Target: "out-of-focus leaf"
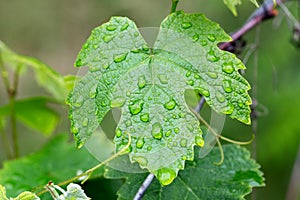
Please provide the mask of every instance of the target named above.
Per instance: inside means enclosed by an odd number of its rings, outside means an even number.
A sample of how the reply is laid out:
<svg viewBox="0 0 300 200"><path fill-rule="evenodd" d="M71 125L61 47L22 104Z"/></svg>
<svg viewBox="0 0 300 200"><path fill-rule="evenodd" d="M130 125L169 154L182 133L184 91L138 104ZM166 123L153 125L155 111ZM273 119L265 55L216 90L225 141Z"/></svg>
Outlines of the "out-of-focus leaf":
<svg viewBox="0 0 300 200"><path fill-rule="evenodd" d="M193 200L199 199L203 200L220 199L242 200L246 195L250 193L253 187L259 187L264 186L264 179L258 165L254 160L250 158L250 154L248 150L236 145L224 145L223 148L225 156L225 159L222 165L215 165L214 162L218 161L220 156L218 148L214 148L208 156L202 159L198 158L199 148L195 150L196 156L194 161L186 163L186 167L184 171L180 171L178 176L172 184L162 187L157 180L154 180L144 195L143 200L155 199L159 196L161 200L174 199L186 199ZM126 178L126 182L120 189L118 192L118 199L127 200L132 199L148 174L131 174L122 172L107 168L105 174L104 174L106 178Z"/></svg>
<svg viewBox="0 0 300 200"><path fill-rule="evenodd" d="M37 59L17 54L8 48L4 43L0 41L0 51L3 62L14 69L16 69L16 67L20 67L22 71L26 69L24 68L30 67L35 73L38 84L45 88L48 92L49 92L57 99L63 102L66 98L68 91L65 84L63 76L62 76L51 68Z"/></svg>
<svg viewBox="0 0 300 200"><path fill-rule="evenodd" d="M237 13L236 6L241 4L243 2L240 0L223 0L224 3L236 17L237 15ZM259 6L256 0L250 0L256 7L260 7Z"/></svg>
<svg viewBox="0 0 300 200"><path fill-rule="evenodd" d="M73 144L67 142L67 134L63 135L59 135L54 138L39 151L28 156L15 160L4 162L3 167L0 171L0 184L6 187L8 196L17 196L21 191L31 190L33 187L46 185L50 181L57 183L64 181L77 175L78 172L84 171L98 164L98 161L95 159L84 149L79 150L75 148ZM100 176L103 172L103 167L93 174ZM43 200L47 198L43 196Z"/></svg>
<svg viewBox="0 0 300 200"><path fill-rule="evenodd" d="M8 199L6 195L6 191L5 186L4 188L1 184L0 186L0 199L3 200L8 200Z"/></svg>
<svg viewBox="0 0 300 200"><path fill-rule="evenodd" d="M15 102L15 110L17 119L27 126L42 133L46 135L50 135L53 132L57 125L59 120L59 117L57 113L46 104L51 103L56 102L48 98L42 97L34 97L36 98L32 98L21 100L19 100ZM9 104L4 106L0 107L0 119L1 121L1 116L9 115L10 113L10 108Z"/></svg>
<svg viewBox="0 0 300 200"><path fill-rule="evenodd" d="M40 198L38 197L33 193L26 191L20 194L15 198L9 198L12 200L40 200ZM6 191L5 186L4 188L1 184L0 186L0 200L9 200L6 195Z"/></svg>

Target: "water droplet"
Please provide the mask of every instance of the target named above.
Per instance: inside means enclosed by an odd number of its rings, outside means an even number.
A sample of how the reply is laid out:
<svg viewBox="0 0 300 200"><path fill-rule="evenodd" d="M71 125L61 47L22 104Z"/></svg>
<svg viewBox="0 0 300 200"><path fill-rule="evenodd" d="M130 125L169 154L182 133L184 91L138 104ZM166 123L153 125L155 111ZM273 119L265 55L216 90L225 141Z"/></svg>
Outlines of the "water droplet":
<svg viewBox="0 0 300 200"><path fill-rule="evenodd" d="M186 74L186 77L188 77L192 74L191 73L189 70Z"/></svg>
<svg viewBox="0 0 300 200"><path fill-rule="evenodd" d="M194 84L194 80L187 80L186 83L191 86L195 85Z"/></svg>
<svg viewBox="0 0 300 200"><path fill-rule="evenodd" d="M120 30L123 31L127 29L129 25L128 23L125 23L121 28Z"/></svg>
<svg viewBox="0 0 300 200"><path fill-rule="evenodd" d="M141 156L133 156L132 159L133 160L137 162L142 166L146 166L148 162L148 161L145 157Z"/></svg>
<svg viewBox="0 0 300 200"><path fill-rule="evenodd" d="M105 43L107 43L111 41L114 37L115 36L110 35L106 35L102 38Z"/></svg>
<svg viewBox="0 0 300 200"><path fill-rule="evenodd" d="M207 37L209 41L213 42L217 39L212 35L208 35Z"/></svg>
<svg viewBox="0 0 300 200"><path fill-rule="evenodd" d="M114 59L113 57L115 63L118 63L124 61L126 58L128 53L126 53L122 54L114 55Z"/></svg>
<svg viewBox="0 0 300 200"><path fill-rule="evenodd" d="M176 104L175 100L173 99L170 100L170 101L164 104L164 108L169 109L167 110L171 110L175 108Z"/></svg>
<svg viewBox="0 0 300 200"><path fill-rule="evenodd" d="M77 142L76 140L76 145L78 149L82 148L82 147L84 144L84 142L80 140L78 140Z"/></svg>
<svg viewBox="0 0 300 200"><path fill-rule="evenodd" d="M174 170L167 168L162 168L158 170L156 174L157 174L157 177L161 184L165 186L171 184L169 183L173 183L172 182L176 176L176 172Z"/></svg>
<svg viewBox="0 0 300 200"><path fill-rule="evenodd" d="M142 47L142 48L144 51L148 51L149 50L149 46L148 48L147 44L143 44Z"/></svg>
<svg viewBox="0 0 300 200"><path fill-rule="evenodd" d="M178 134L180 130L177 126L176 128L175 126L174 131L177 135Z"/></svg>
<svg viewBox="0 0 300 200"><path fill-rule="evenodd" d="M179 118L183 118L187 115L183 113L179 113L178 116Z"/></svg>
<svg viewBox="0 0 300 200"><path fill-rule="evenodd" d="M212 72L206 72L207 75L211 78L216 79L218 76L216 73Z"/></svg>
<svg viewBox="0 0 300 200"><path fill-rule="evenodd" d="M161 139L163 135L163 130L161 124L158 122L157 122L152 125L152 129L151 133L153 137L153 138L157 139Z"/></svg>
<svg viewBox="0 0 300 200"><path fill-rule="evenodd" d="M93 47L95 49L96 49L100 46L98 44L94 44Z"/></svg>
<svg viewBox="0 0 300 200"><path fill-rule="evenodd" d="M168 82L167 76L163 74L158 74L157 76L159 80L162 84L167 84Z"/></svg>
<svg viewBox="0 0 300 200"><path fill-rule="evenodd" d="M135 31L137 32L134 32L134 36L137 37L139 36L139 32Z"/></svg>
<svg viewBox="0 0 300 200"><path fill-rule="evenodd" d="M225 96L219 92L217 92L216 95L217 100L221 103L223 103L225 100Z"/></svg>
<svg viewBox="0 0 300 200"><path fill-rule="evenodd" d="M135 115L141 112L143 108L144 102L142 100L138 100L133 102L132 102L130 106L129 104L129 110L132 115Z"/></svg>
<svg viewBox="0 0 300 200"><path fill-rule="evenodd" d="M227 107L227 111L226 109L225 114L232 114L234 110L234 107L230 102Z"/></svg>
<svg viewBox="0 0 300 200"><path fill-rule="evenodd" d="M194 77L196 79L200 79L200 76L197 74L195 74Z"/></svg>
<svg viewBox="0 0 300 200"><path fill-rule="evenodd" d="M110 65L107 63L105 65L104 63L102 67L105 69L108 69Z"/></svg>
<svg viewBox="0 0 300 200"><path fill-rule="evenodd" d="M90 89L89 93L89 97L91 98L95 98L97 93L97 85L95 85Z"/></svg>
<svg viewBox="0 0 300 200"><path fill-rule="evenodd" d="M71 131L73 134L77 134L79 131L77 127L73 126L72 125Z"/></svg>
<svg viewBox="0 0 300 200"><path fill-rule="evenodd" d="M241 109L244 105L245 104L241 101L240 102L239 100L238 105Z"/></svg>
<svg viewBox="0 0 300 200"><path fill-rule="evenodd" d="M116 131L116 137L119 138L122 136L122 132L120 128L117 128Z"/></svg>
<svg viewBox="0 0 300 200"><path fill-rule="evenodd" d="M210 50L207 55L207 59L212 62L217 62L219 59L215 54L213 50Z"/></svg>
<svg viewBox="0 0 300 200"><path fill-rule="evenodd" d="M172 131L173 130L168 130L165 134L166 137L169 137L171 135Z"/></svg>
<svg viewBox="0 0 300 200"><path fill-rule="evenodd" d="M180 140L180 146L182 147L186 147L187 145L187 139L183 138Z"/></svg>
<svg viewBox="0 0 300 200"><path fill-rule="evenodd" d="M111 31L113 31L117 29L118 28L114 25L108 25L107 27L106 25L106 30Z"/></svg>
<svg viewBox="0 0 300 200"><path fill-rule="evenodd" d="M182 159L183 160L187 160L187 157L186 156L182 156L181 160Z"/></svg>
<svg viewBox="0 0 300 200"><path fill-rule="evenodd" d="M79 96L77 100L73 103L73 106L77 107L81 107L83 104L83 96Z"/></svg>
<svg viewBox="0 0 300 200"><path fill-rule="evenodd" d="M112 108L117 107L122 107L125 103L126 99L124 97L120 96L117 97L114 98L114 100L113 98L110 105Z"/></svg>
<svg viewBox="0 0 300 200"><path fill-rule="evenodd" d="M85 49L87 49L89 47L89 43L85 43L83 47Z"/></svg>
<svg viewBox="0 0 300 200"><path fill-rule="evenodd" d="M148 146L147 149L147 151L151 151L152 150L152 146Z"/></svg>
<svg viewBox="0 0 300 200"><path fill-rule="evenodd" d="M204 141L201 135L196 135L195 138L195 144L198 146L203 147L204 145Z"/></svg>
<svg viewBox="0 0 300 200"><path fill-rule="evenodd" d="M134 49L130 51L133 53L139 53L141 51L138 49Z"/></svg>
<svg viewBox="0 0 300 200"><path fill-rule="evenodd" d="M89 121L89 119L88 118L84 118L84 120L82 122L82 126L87 126Z"/></svg>
<svg viewBox="0 0 300 200"><path fill-rule="evenodd" d="M194 43L195 42L199 40L199 35L197 34L195 34L192 39L193 39Z"/></svg>
<svg viewBox="0 0 300 200"><path fill-rule="evenodd" d="M229 93L233 91L231 84L231 81L229 80L224 80L223 83L223 88L225 91L225 92Z"/></svg>
<svg viewBox="0 0 300 200"><path fill-rule="evenodd" d="M173 114L172 117L174 119L178 118L177 117L176 114Z"/></svg>
<svg viewBox="0 0 300 200"><path fill-rule="evenodd" d="M140 120L144 122L149 122L149 113L145 113L140 116Z"/></svg>
<svg viewBox="0 0 300 200"><path fill-rule="evenodd" d="M209 97L210 95L210 94L209 90L207 90L203 88L198 88L196 89L200 92L199 93L206 97Z"/></svg>
<svg viewBox="0 0 300 200"><path fill-rule="evenodd" d="M224 63L222 67L222 70L226 73L230 74L234 72L234 70L233 63L231 62L229 63Z"/></svg>
<svg viewBox="0 0 300 200"><path fill-rule="evenodd" d="M136 143L136 147L140 149L144 146L145 141L144 138L141 137L137 139Z"/></svg>
<svg viewBox="0 0 300 200"><path fill-rule="evenodd" d="M138 79L138 84L137 84L140 89L144 88L146 84L146 80L144 74L142 77L141 75Z"/></svg>
<svg viewBox="0 0 300 200"><path fill-rule="evenodd" d="M127 91L126 94L127 97L130 97L131 94L130 91Z"/></svg>
<svg viewBox="0 0 300 200"><path fill-rule="evenodd" d="M183 29L187 29L191 27L193 25L189 22L183 22L181 25L181 26Z"/></svg>
<svg viewBox="0 0 300 200"><path fill-rule="evenodd" d="M201 46L205 46L209 43L205 40L201 40L200 42Z"/></svg>
<svg viewBox="0 0 300 200"><path fill-rule="evenodd" d="M178 146L178 143L177 142L173 142L173 146L176 147Z"/></svg>
<svg viewBox="0 0 300 200"><path fill-rule="evenodd" d="M102 107L106 107L107 105L106 101L104 100L103 101L102 100L100 104Z"/></svg>
<svg viewBox="0 0 300 200"><path fill-rule="evenodd" d="M130 119L126 121L125 124L127 127L131 126L132 124L131 120Z"/></svg>

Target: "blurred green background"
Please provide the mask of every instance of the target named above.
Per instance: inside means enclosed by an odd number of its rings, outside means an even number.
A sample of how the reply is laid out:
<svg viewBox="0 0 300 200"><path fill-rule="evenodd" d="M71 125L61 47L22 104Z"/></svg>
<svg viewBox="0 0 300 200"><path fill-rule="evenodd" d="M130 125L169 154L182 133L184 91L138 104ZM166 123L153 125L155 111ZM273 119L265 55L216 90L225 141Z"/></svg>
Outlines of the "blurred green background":
<svg viewBox="0 0 300 200"><path fill-rule="evenodd" d="M274 19L265 22L250 32L244 37L247 41L247 45L240 58L245 60L247 68L245 75L254 89L249 92L259 102L258 107L260 114L257 121L256 150L257 161L261 164L266 180L266 187L256 189L255 194L257 200L270 199L285 199L289 184L292 170L298 151L300 139L300 49L291 44L292 28L285 14L279 8L279 15ZM110 17L116 15L127 16L135 21L139 27L157 27L169 12L172 0L88 0L84 1L78 0L53 0L49 1L31 0L24 1L16 0L0 0L0 39L15 51L21 54L38 58L63 75L78 73L73 64L78 52L93 28L109 20ZM218 0L181 0L178 8L188 12L202 12L209 18L217 22L229 33L239 28L255 8L250 2L244 1L242 6L238 7L238 17L234 17L222 2ZM27 154L39 148L48 139L41 135L19 127L21 136L20 138L22 155ZM250 139L252 131L251 127L243 125L236 121L227 119L223 132L226 136L240 140ZM21 79L19 98L46 93L35 85L30 74ZM56 132L68 132L67 106L65 110L57 109L62 117L60 124ZM106 182L99 183L103 189L103 194L115 191L119 182ZM300 13L299 4L295 1L287 4L288 8L295 14ZM1 81L0 86L0 105L7 103L7 98ZM5 157L2 149L0 149L0 162L4 161Z"/></svg>

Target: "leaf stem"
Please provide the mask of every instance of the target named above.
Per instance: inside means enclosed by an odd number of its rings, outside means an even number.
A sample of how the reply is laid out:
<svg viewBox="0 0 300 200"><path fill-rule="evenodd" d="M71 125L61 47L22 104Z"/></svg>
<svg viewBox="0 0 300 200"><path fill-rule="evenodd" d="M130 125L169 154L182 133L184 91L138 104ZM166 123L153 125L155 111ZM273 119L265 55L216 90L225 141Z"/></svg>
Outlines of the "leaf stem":
<svg viewBox="0 0 300 200"><path fill-rule="evenodd" d="M176 10L176 9L179 2L179 0L172 0L172 4L171 8L170 13L171 14L177 11Z"/></svg>
<svg viewBox="0 0 300 200"><path fill-rule="evenodd" d="M117 153L110 157L104 161L82 173L65 181L59 183L58 186L62 186L75 181L78 181L80 178L85 177L83 181L80 183L82 184L89 179L91 175L94 171L98 169L112 160L121 155L128 149L131 143L131 137L129 133L128 135L128 142L126 146ZM45 189L37 193L38 197L39 196L43 194L49 190ZM39 187L35 188L33 190L41 188Z"/></svg>

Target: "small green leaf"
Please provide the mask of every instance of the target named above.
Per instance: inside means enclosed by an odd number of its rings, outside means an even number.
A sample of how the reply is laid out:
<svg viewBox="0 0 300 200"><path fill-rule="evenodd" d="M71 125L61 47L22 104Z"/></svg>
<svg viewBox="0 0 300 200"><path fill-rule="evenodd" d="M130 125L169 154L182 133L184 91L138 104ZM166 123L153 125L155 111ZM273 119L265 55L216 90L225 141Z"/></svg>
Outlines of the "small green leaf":
<svg viewBox="0 0 300 200"><path fill-rule="evenodd" d="M217 165L213 164L220 158L219 149L215 147L209 155L202 159L198 158L199 148L195 149L195 160L191 162L187 162L185 170L179 172L178 178L170 185L162 187L157 180L154 180L143 197L143 200L155 199L159 196L161 200L174 199L199 199L203 200L220 199L243 200L246 195L250 193L253 187L260 187L264 186L264 179L258 165L254 160L250 158L250 154L248 150L236 145L223 145L225 159L222 165ZM127 200L132 199L145 179L148 174L131 174L114 170L115 169L107 168L104 177L112 179L126 178L126 181L122 187L118 190L118 199Z"/></svg>
<svg viewBox="0 0 300 200"><path fill-rule="evenodd" d="M237 13L236 6L241 4L243 2L240 0L223 0L224 3L236 17L237 15ZM260 7L259 6L256 0L250 0L256 7Z"/></svg>
<svg viewBox="0 0 300 200"><path fill-rule="evenodd" d="M29 57L17 54L8 48L4 43L0 41L0 49L1 57L4 63L11 67L12 67L15 71L17 67L21 67L21 71L25 71L28 67L32 69L35 73L36 76L35 76L38 83L40 85L53 95L57 100L64 101L68 93L64 79L61 75L45 64L38 60L34 58Z"/></svg>
<svg viewBox="0 0 300 200"><path fill-rule="evenodd" d="M89 66L89 71L75 86L68 99L72 129L77 141L77 146L81 147L89 136L93 133L108 111L114 107L121 107L122 115L117 129L118 133L114 139L116 146L116 151L120 151L128 142L128 134L130 134L132 143L128 151L131 162L138 162L142 168L146 168L158 178L163 185L168 185L173 181L180 169L184 169L185 160L193 160L194 156L193 149L195 145L203 145L202 134L198 120L189 109L184 98L185 90L194 90L204 96L208 104L215 110L247 124L250 124L250 109L251 99L247 92L250 88L249 83L239 74L238 69L245 69L243 63L232 54L219 49L217 44L231 39L217 24L209 20L203 14L186 14L181 11L170 15L162 22L160 31L153 48L149 48L147 44L132 21L124 17L114 17L107 23L94 29L90 37L84 45L79 54L75 66ZM115 26L114 30L110 29L111 26Z"/></svg>
<svg viewBox="0 0 300 200"><path fill-rule="evenodd" d="M67 190L65 194L64 195L65 200L90 200L90 198L86 196L86 195L79 185L77 184L72 183L67 186Z"/></svg>
<svg viewBox="0 0 300 200"><path fill-rule="evenodd" d="M77 150L72 144L67 142L68 138L67 134L64 135L59 135L54 138L38 152L22 158L4 162L3 167L0 171L0 184L6 187L9 196L15 196L23 191L30 190L37 186L44 186L50 181L57 183L64 181L77 175L77 173L82 172L100 163L92 157L85 149ZM93 174L100 177L103 172L103 168Z"/></svg>
<svg viewBox="0 0 300 200"><path fill-rule="evenodd" d="M49 108L47 104L49 103L53 103L54 101L48 98L42 97L34 97L36 98L32 98L21 100L17 100L15 103L15 110L17 119L27 126L42 133L46 135L50 135L55 129L58 123L59 116L58 115L53 109ZM4 106L0 107L0 117L6 115L6 116L10 114L10 108L9 104Z"/></svg>
<svg viewBox="0 0 300 200"><path fill-rule="evenodd" d="M38 197L33 193L26 191L20 194L15 198L11 198L9 199L18 200L40 200L40 198ZM1 184L0 186L0 200L9 200L6 196L6 191L5 186L4 188Z"/></svg>

